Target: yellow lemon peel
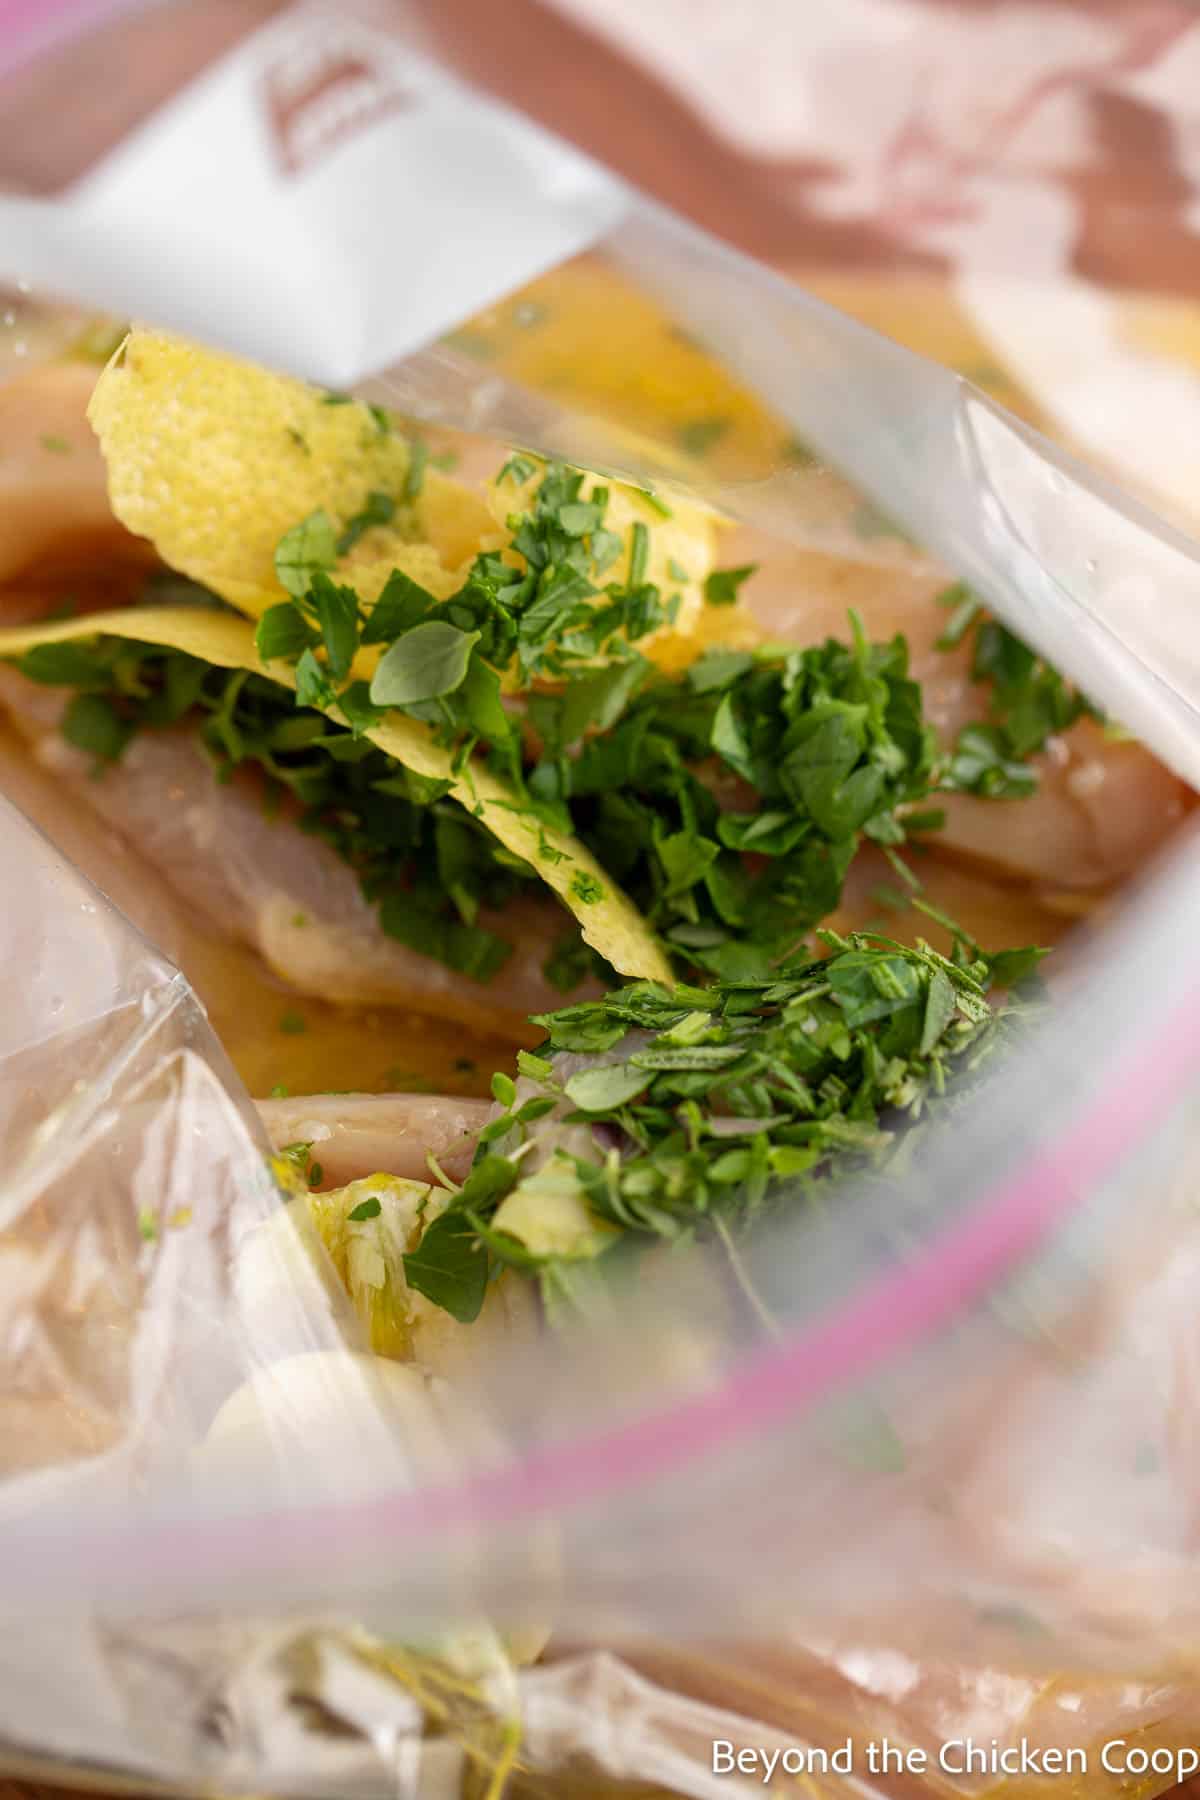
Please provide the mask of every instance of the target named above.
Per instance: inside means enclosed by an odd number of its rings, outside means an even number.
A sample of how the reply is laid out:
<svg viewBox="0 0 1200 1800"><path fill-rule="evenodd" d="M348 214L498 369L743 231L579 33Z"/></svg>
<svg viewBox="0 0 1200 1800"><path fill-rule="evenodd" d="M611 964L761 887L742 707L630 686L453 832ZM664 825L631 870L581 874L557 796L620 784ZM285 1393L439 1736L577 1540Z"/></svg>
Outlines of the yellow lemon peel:
<svg viewBox="0 0 1200 1800"><path fill-rule="evenodd" d="M105 459L112 512L130 531L151 541L165 562L254 618L286 596L275 574L275 549L284 533L320 508L341 528L381 492L397 503L392 521L369 528L336 567L368 606L377 598L392 570L398 568L440 600L457 592L475 555L508 547L511 515L529 509L546 465L529 457L534 473L521 483L509 475L478 492L428 466L414 481L412 445L370 407L311 387L171 336L134 329L96 382L88 414ZM626 576L636 524L647 527L648 549L643 577L679 603L674 621L639 639L639 648L666 667L680 667L700 652L694 634L705 610L704 583L713 566L719 518L710 509L673 492L659 503L634 486L592 476L584 492L603 485L610 495L604 525L620 537L623 549L610 568L613 580Z"/></svg>
<svg viewBox="0 0 1200 1800"><path fill-rule="evenodd" d="M395 567L442 599L461 586L462 564L496 536L493 516L480 497L432 468L423 470L419 491L406 500L412 461L411 444L366 405L324 394L304 384L169 336L134 329L100 375L87 413L106 462L112 512L130 531L151 541L167 565L203 584L243 612L256 616L285 597L274 571L275 546L286 531L320 508L341 526L365 508L371 493L385 493L397 503L393 522L368 529L338 568L367 602L374 600Z"/></svg>

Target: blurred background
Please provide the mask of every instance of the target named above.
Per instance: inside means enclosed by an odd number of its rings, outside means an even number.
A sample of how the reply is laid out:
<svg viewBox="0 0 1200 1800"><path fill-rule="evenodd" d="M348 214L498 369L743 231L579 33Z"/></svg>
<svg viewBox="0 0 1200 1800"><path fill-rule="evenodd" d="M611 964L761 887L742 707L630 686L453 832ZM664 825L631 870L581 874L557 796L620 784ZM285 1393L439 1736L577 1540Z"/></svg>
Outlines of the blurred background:
<svg viewBox="0 0 1200 1800"><path fill-rule="evenodd" d="M379 23L414 22L437 55L685 214L904 342L962 370L1000 400L1110 469L1180 523L1200 523L1200 144L1200 11L1192 0L839 0L837 7L800 7L791 0L413 0L366 0ZM183 0L150 9L89 0L9 0L0 23L0 177L9 188L47 194L70 185L133 126L280 7L279 0Z"/></svg>

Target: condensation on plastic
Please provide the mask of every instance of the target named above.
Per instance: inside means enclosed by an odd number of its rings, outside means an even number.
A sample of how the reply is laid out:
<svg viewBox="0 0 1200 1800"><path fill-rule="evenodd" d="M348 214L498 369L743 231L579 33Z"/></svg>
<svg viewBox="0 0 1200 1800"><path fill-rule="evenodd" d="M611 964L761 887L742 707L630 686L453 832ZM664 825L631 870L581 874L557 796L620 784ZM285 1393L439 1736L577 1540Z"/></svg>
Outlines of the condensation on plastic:
<svg viewBox="0 0 1200 1800"><path fill-rule="evenodd" d="M1192 920L1200 852L1188 844L1071 966L1054 1013L1030 1047L887 1183L841 1194L828 1216L805 1212L750 1250L743 1274L776 1324L767 1334L719 1260L665 1256L655 1281L553 1350L516 1342L450 1387L367 1357L323 1255L285 1213L254 1116L186 984L38 834L5 809L1 943L11 980L0 1035L0 1334L6 1365L0 1416L0 1735L9 1764L63 1762L116 1777L283 1793L450 1794L479 1783L469 1721L431 1711L406 1659L425 1651L459 1674L488 1719L521 1719L525 1765L582 1793L586 1769L697 1794L729 1791L710 1771L714 1738L761 1746L891 1738L933 1751L949 1737L1086 1746L1129 1735L1150 1746L1189 1741L1200 1713L1196 1474L1200 1429L1194 1116L1200 1080L1200 976ZM606 248L789 415L779 334L805 317L772 281L646 208ZM677 446L519 386L449 343L394 370L380 390L415 413L660 475L681 473ZM903 522L927 526L937 549L1017 604L1027 588L999 567L1014 538L1049 562L1078 553L1037 507L1011 527L1029 488L1014 428L955 388L963 450L987 462L1004 503L973 553L953 530L962 492L913 497ZM782 534L836 542L831 487L773 465L756 481L694 483ZM1142 678L1116 651L1065 634L1053 646L1073 674L1107 656L1133 702ZM728 309L704 310L736 278L739 309L763 329L730 343ZM519 1673L508 1650L551 1628L552 1659ZM933 1775L932 1786L982 1791L991 1780ZM901 461L906 389L890 392Z"/></svg>

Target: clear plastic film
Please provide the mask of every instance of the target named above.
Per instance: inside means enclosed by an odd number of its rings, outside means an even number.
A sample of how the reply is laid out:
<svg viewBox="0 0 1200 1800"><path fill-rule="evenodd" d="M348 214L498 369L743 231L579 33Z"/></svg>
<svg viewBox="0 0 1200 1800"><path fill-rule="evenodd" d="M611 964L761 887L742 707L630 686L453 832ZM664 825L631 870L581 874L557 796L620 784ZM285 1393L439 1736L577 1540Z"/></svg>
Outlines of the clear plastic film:
<svg viewBox="0 0 1200 1800"><path fill-rule="evenodd" d="M518 1309L473 1352L452 1332L430 1368L371 1356L362 1328L189 982L27 823L5 808L3 942L10 977L0 1084L0 1335L6 1370L0 1453L0 1744L11 1767L283 1793L589 1792L628 1783L702 1795L730 1791L730 1754L753 1749L748 1784L984 1791L1064 1773L1090 1793L1136 1778L1146 1792L1168 1787L1200 1730L1195 1488L1197 1214L1192 1116L1200 1067L1191 907L1197 852L1188 842L1062 958L1054 1006L1032 1042L890 1176L793 1215L734 1267L716 1250L665 1256L653 1282L608 1295L592 1324L554 1335ZM735 287L748 323L787 309L771 280L639 203L595 250L555 269L377 378L368 392L425 421L692 488L780 546L781 580L818 585L835 563L865 589L931 591L962 565L985 591L1038 598L1027 571L1076 554L1049 510L1008 538L964 516L973 496L955 485L891 522L797 440L804 395L785 391L794 363L767 328L730 343L727 306L709 320L726 362L695 341L706 297ZM1114 641L1088 646L1055 611L1064 571L1050 568L1042 645L1085 684L1102 663L1132 726L1155 716L1155 680ZM966 1741L1080 1755L1085 1763L969 1765ZM956 389L976 438L992 429L995 468L1019 435ZM1188 772L1199 753L1187 707L1155 720ZM1190 558L1185 540L1138 538L1134 520L1119 555ZM1164 660L1195 655L1183 620L1158 645ZM909 544L904 527L923 529L944 563ZM885 1737L910 1760L879 1765ZM1164 1752L1148 1772L1127 1750Z"/></svg>

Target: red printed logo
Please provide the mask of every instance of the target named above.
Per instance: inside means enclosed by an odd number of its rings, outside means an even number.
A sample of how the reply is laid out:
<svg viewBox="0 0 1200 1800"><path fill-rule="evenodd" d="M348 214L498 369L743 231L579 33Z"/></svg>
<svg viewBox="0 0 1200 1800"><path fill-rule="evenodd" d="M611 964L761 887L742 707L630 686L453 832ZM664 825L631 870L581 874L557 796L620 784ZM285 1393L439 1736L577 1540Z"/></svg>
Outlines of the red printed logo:
<svg viewBox="0 0 1200 1800"><path fill-rule="evenodd" d="M264 71L263 88L266 118L281 166L291 175L305 174L342 143L376 124L380 119L412 106L416 94L399 81L393 59L363 35L349 35L331 22L328 29L305 32Z"/></svg>

